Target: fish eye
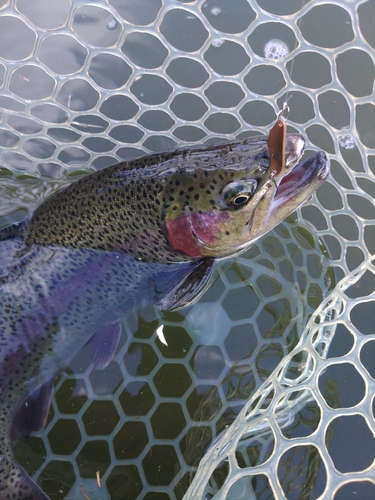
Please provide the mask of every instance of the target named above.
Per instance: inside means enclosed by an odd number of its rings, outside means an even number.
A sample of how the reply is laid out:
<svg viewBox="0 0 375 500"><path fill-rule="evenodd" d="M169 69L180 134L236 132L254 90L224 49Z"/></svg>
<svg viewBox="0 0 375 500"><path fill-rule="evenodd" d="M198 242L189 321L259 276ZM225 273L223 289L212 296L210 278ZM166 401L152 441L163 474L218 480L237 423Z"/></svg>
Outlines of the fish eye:
<svg viewBox="0 0 375 500"><path fill-rule="evenodd" d="M241 182L229 183L223 190L223 197L225 202L228 206L235 207L239 207L243 206L251 199L255 192L257 188L258 183L256 179L251 179L246 181Z"/></svg>
<svg viewBox="0 0 375 500"><path fill-rule="evenodd" d="M242 193L237 196L233 197L230 201L230 204L234 206L241 206L247 203L247 201L252 197L248 194L250 193Z"/></svg>

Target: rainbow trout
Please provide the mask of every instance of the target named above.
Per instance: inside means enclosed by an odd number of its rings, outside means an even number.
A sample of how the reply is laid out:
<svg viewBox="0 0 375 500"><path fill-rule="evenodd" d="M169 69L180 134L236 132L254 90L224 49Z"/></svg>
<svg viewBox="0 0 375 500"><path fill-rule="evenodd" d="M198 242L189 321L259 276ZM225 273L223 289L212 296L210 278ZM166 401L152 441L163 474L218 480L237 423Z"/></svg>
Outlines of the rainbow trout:
<svg viewBox="0 0 375 500"><path fill-rule="evenodd" d="M12 425L34 429L43 425L51 395L51 381L69 362L77 351L92 338L92 361L97 368L105 368L114 354L121 332L120 321L123 316L150 303L164 310L181 307L197 300L207 287L216 260L243 250L282 220L310 196L326 178L329 171L324 153L320 152L298 164L306 144L302 136L292 133L283 143L284 153L276 169L270 166L273 159L266 136L199 148L183 149L163 154L156 154L109 167L81 179L48 198L23 223L1 230L0 236L0 498L16 500L44 500L48 498L16 462L12 453Z"/></svg>

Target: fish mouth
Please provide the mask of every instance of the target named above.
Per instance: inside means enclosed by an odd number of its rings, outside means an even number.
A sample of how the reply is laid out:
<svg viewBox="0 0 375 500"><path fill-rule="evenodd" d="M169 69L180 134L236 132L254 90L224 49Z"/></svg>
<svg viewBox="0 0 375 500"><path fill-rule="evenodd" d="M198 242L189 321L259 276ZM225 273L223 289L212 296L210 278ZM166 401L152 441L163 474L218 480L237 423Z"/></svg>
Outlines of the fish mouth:
<svg viewBox="0 0 375 500"><path fill-rule="evenodd" d="M277 191L270 205L266 221L261 230L258 234L257 238L265 234L283 220L301 205L315 192L328 176L330 170L326 155L323 151L319 151L311 157L299 163L295 166L282 178L277 187Z"/></svg>
<svg viewBox="0 0 375 500"><path fill-rule="evenodd" d="M326 155L323 151L319 151L311 157L299 163L283 177L278 186L272 205L272 210L283 204L293 202L294 199L297 203L293 210L306 200L325 180L328 176L330 170ZM302 197L301 201L298 200Z"/></svg>

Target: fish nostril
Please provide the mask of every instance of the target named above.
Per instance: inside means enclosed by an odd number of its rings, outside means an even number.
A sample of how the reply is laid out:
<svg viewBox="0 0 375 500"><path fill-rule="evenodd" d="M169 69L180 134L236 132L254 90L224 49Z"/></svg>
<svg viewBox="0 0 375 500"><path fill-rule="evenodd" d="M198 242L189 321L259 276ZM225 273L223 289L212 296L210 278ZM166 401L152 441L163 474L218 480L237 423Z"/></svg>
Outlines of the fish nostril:
<svg viewBox="0 0 375 500"><path fill-rule="evenodd" d="M323 151L319 151L321 152L318 152L319 156L319 161L321 164L325 164L327 162L327 158L325 153Z"/></svg>
<svg viewBox="0 0 375 500"><path fill-rule="evenodd" d="M316 165L320 168L322 172L326 170L327 164L327 159L326 154L322 151L318 151L315 155L315 159Z"/></svg>

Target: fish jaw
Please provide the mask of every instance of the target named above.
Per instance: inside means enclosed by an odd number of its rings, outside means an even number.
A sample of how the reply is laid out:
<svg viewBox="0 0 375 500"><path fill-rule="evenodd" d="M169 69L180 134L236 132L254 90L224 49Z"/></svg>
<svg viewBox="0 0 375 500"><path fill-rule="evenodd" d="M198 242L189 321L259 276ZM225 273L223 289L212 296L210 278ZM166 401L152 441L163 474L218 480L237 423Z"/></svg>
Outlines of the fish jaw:
<svg viewBox="0 0 375 500"><path fill-rule="evenodd" d="M309 198L320 186L327 178L330 172L330 168L324 151L319 151L311 157L299 163L282 178L279 184L270 208L267 221L263 227L259 237L265 234L288 216Z"/></svg>

